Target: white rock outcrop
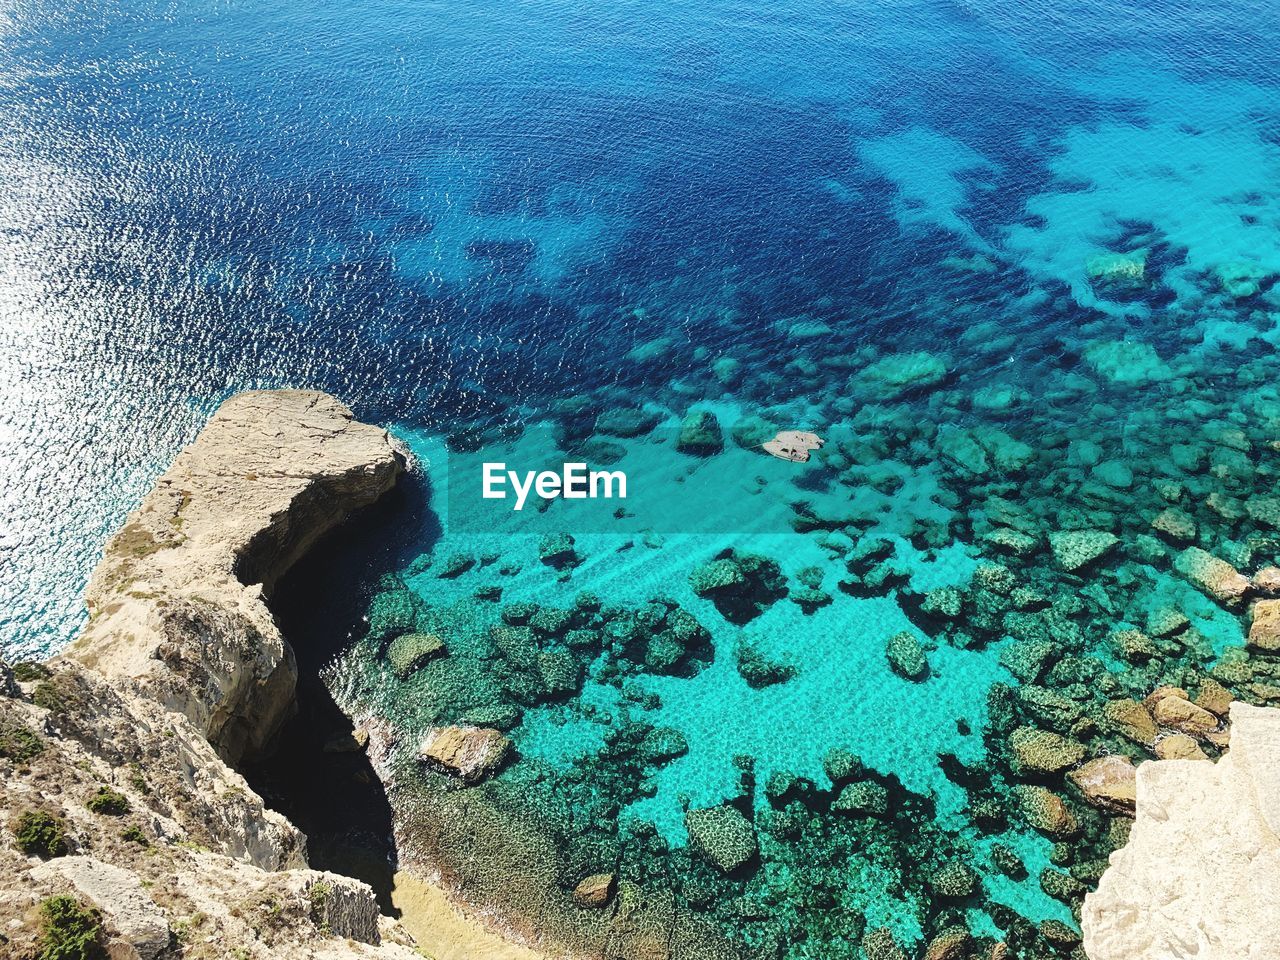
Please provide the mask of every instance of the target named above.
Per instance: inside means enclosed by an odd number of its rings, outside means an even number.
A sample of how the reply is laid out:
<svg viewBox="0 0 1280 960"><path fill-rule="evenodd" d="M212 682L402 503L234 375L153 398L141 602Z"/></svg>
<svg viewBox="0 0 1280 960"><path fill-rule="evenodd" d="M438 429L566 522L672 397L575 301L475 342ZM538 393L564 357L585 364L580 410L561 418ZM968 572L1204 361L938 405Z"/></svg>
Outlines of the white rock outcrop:
<svg viewBox="0 0 1280 960"><path fill-rule="evenodd" d="M1185 759L1149 761L1137 766L1136 817L1127 845L1114 853L1096 891L1086 897L1082 915L1085 953L1093 960L1276 960L1280 957L1280 796L1280 709L1253 707L1236 701L1231 706L1231 747L1217 764Z"/></svg>
<svg viewBox="0 0 1280 960"><path fill-rule="evenodd" d="M107 546L88 591L91 622L66 655L25 671L22 684L0 662L0 954L37 957L46 946L41 907L50 897L69 895L98 911L101 947L113 958L210 957L409 960L420 956L401 927L380 914L371 887L355 879L307 869L305 836L265 804L230 764L263 750L294 707L295 660L265 601L280 576L324 533L391 489L406 465L385 430L356 422L348 409L326 394L307 391L255 391L229 399ZM32 818L42 818L40 843L33 842Z"/></svg>
<svg viewBox="0 0 1280 960"><path fill-rule="evenodd" d="M349 409L325 393L288 390L243 392L225 402L108 544L86 592L91 620L68 655L147 698L185 715L231 764L263 750L293 708L296 671L293 655L265 603L276 582L319 537L390 489L406 465L385 430L357 422Z"/></svg>

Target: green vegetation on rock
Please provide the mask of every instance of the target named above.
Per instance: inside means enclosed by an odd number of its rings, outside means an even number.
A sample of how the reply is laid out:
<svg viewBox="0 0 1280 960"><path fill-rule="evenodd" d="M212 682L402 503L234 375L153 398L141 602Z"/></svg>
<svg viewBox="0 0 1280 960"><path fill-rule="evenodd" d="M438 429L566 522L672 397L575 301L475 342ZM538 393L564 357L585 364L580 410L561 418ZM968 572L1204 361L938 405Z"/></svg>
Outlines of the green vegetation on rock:
<svg viewBox="0 0 1280 960"><path fill-rule="evenodd" d="M99 787L95 794L86 801L86 805L89 810L99 815L121 816L129 812L130 806L128 799L122 794L105 785Z"/></svg>
<svg viewBox="0 0 1280 960"><path fill-rule="evenodd" d="M96 960L105 956L102 943L104 936L100 912L69 895L58 895L42 900L39 909L41 935L39 943L38 960Z"/></svg>
<svg viewBox="0 0 1280 960"><path fill-rule="evenodd" d="M40 736L25 726L15 722L0 723L0 756L20 764L29 761L40 754L44 749L44 744Z"/></svg>
<svg viewBox="0 0 1280 960"><path fill-rule="evenodd" d="M20 815L12 825L12 829L20 849L27 855L48 859L65 855L68 851L68 846L65 822L59 817L43 811L28 810Z"/></svg>

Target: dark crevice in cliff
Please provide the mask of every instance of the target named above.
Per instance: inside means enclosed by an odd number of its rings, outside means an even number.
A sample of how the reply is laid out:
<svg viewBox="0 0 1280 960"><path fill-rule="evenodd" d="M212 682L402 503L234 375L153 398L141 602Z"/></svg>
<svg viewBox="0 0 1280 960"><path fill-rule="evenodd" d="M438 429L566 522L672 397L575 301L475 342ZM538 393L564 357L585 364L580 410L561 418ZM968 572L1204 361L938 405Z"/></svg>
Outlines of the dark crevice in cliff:
<svg viewBox="0 0 1280 960"><path fill-rule="evenodd" d="M269 756L242 769L247 780L272 808L285 815L308 836L308 858L312 867L356 877L372 885L383 912L393 915L390 894L395 858L391 808L380 782L363 750L325 750L354 729L321 680L321 669L363 632L363 615L371 590L381 575L401 565L438 535L435 517L427 507L428 493L421 478L407 474L392 492L320 542L290 570L277 587L270 605L283 633L294 648L298 666L297 712L281 731Z"/></svg>

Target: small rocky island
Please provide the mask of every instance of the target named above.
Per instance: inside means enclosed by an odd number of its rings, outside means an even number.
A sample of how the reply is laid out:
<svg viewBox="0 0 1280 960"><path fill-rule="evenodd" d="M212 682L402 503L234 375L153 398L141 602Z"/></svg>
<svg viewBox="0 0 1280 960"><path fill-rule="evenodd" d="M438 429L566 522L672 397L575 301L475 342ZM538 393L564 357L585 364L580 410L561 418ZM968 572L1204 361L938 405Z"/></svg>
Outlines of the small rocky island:
<svg viewBox="0 0 1280 960"><path fill-rule="evenodd" d="M279 579L320 537L393 487L406 465L386 431L360 423L333 397L305 391L248 392L228 400L108 545L88 590L90 621L72 648L46 664L0 665L0 951L15 958L288 958L421 957L399 923L380 914L371 887L349 877L308 869L306 837L251 789L235 767L264 757L295 705L297 663L267 604ZM1217 765L1185 753L1134 765L1122 756L1093 757L1071 773L1090 803L1137 816L1129 844L1118 852L1083 910L1084 954L1093 960L1166 960L1199 943L1217 957L1268 958L1277 916L1269 892L1280 878L1280 711L1223 702L1213 708L1232 719L1231 749ZM423 743L424 758L463 777L477 755L466 731L445 727ZM754 854L755 838L727 814L708 812L718 836L744 835L725 867ZM1157 717L1187 721L1185 692L1166 687L1152 702ZM929 960L975 960L966 936L930 944ZM610 903L612 876L584 880L579 892L583 909ZM909 676L928 669L914 651L891 648L886 654ZM509 745L495 737L479 758L494 768ZM676 960L685 954L679 943L655 944L654 960ZM1032 759L1047 748L1042 738L1015 745ZM1064 555L1094 549L1090 544L1059 543ZM610 947L601 960L634 960ZM1010 956L998 943L981 960Z"/></svg>

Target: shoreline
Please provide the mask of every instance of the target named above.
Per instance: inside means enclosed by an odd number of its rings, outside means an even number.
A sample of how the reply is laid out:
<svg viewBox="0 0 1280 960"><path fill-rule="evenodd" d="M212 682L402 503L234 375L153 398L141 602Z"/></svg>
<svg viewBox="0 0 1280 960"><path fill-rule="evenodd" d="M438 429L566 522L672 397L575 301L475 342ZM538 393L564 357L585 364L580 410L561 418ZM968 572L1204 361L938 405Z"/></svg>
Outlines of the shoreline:
<svg viewBox="0 0 1280 960"><path fill-rule="evenodd" d="M453 896L442 883L431 881L412 869L399 869L394 874L391 895L392 903L400 913L399 921L414 938L419 948L434 960L547 960L547 956L520 942L501 927L496 921L468 912L458 898Z"/></svg>
<svg viewBox="0 0 1280 960"><path fill-rule="evenodd" d="M252 391L227 399L107 544L86 592L90 621L71 646L45 663L25 663L18 676L0 661L0 809L17 838L0 845L0 913L5 922L3 940L16 956L34 956L49 948L41 911L62 896L85 910L91 940L110 954L158 960L179 943L178 954L231 956L273 960L305 954L326 960L409 960L420 955L405 927L380 910L371 886L348 875L310 869L306 836L247 783L240 771L270 758L275 735L297 709L298 661L270 606L277 583L321 538L394 488L406 464L387 431L361 423L335 398L313 391ZM400 894L415 928L437 946L486 951L496 960L541 960L534 952L503 953L502 938L481 921L449 906L443 890L402 877ZM35 835L18 828L29 821L46 825ZM437 923L448 942L429 936Z"/></svg>

